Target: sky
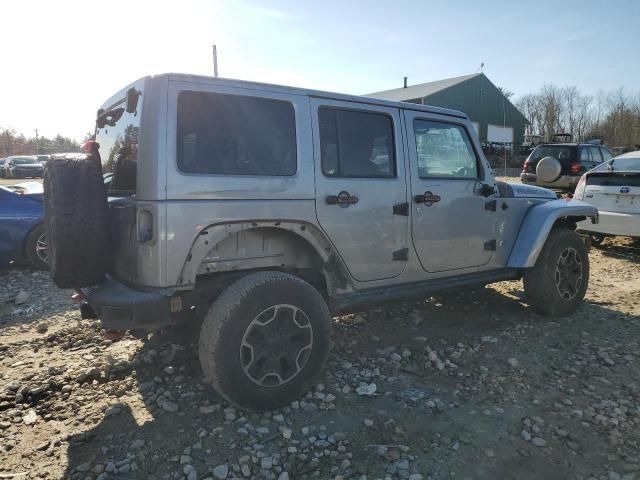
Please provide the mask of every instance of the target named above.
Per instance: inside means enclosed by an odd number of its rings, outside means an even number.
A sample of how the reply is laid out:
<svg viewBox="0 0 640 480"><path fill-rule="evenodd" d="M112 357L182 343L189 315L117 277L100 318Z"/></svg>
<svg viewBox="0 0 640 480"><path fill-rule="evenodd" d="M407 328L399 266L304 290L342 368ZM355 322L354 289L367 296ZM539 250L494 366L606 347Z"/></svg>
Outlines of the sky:
<svg viewBox="0 0 640 480"><path fill-rule="evenodd" d="M93 127L96 111L102 102L133 80L152 73L177 72L212 75L212 43L218 46L219 76L355 94L363 94L402 86L404 75L414 84L473 73L484 63L484 73L497 85L520 95L539 90L546 83L577 86L583 93L593 94L623 87L630 93L640 92L640 0L538 0L531 2L480 0L307 1L303 0L183 0L177 1L114 0L92 1L56 0L0 0L0 127L12 127L28 136L60 134L81 140Z"/></svg>

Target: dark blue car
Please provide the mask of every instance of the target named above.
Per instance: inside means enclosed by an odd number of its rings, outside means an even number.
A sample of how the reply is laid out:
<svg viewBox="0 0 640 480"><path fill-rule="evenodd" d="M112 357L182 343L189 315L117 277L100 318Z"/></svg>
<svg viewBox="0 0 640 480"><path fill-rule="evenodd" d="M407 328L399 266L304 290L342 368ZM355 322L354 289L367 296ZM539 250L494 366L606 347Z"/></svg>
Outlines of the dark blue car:
<svg viewBox="0 0 640 480"><path fill-rule="evenodd" d="M46 239L44 227L43 194L42 185L36 182L26 182L20 184L8 186L0 186L0 266L5 266L12 262L28 261L31 265L39 269L48 269L48 257Z"/></svg>

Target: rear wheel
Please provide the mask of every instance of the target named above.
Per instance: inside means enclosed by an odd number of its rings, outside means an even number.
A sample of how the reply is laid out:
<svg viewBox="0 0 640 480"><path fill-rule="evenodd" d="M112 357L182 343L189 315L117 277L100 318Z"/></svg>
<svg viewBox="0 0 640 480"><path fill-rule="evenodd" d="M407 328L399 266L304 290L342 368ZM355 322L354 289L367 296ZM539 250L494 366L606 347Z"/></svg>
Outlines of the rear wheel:
<svg viewBox="0 0 640 480"><path fill-rule="evenodd" d="M231 285L215 300L204 320L199 341L199 355L202 368L206 378L225 399L242 408L253 410L262 410L282 407L304 394L311 381L321 370L327 358L330 348L331 319L327 306L319 292L304 280L289 274L278 272L260 272L247 275Z"/></svg>
<svg viewBox="0 0 640 480"><path fill-rule="evenodd" d="M534 267L525 270L523 280L525 293L530 304L534 309L545 315L560 316L567 315L575 311L582 301L587 290L589 277L589 260L586 246L578 234L571 230L560 228L551 231Z"/></svg>

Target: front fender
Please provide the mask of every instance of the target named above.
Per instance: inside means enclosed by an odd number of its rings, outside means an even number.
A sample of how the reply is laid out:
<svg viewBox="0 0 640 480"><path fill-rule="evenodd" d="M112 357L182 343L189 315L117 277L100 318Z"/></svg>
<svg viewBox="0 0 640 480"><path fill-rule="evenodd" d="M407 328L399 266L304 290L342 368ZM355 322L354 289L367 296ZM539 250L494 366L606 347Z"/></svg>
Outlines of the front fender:
<svg viewBox="0 0 640 480"><path fill-rule="evenodd" d="M508 267L517 268L525 268L534 266L550 232L557 219L570 218L582 219L586 217L591 218L592 223L598 223L598 212L596 208L585 202L577 200L566 200L561 199L538 204L530 208L525 217L508 261Z"/></svg>

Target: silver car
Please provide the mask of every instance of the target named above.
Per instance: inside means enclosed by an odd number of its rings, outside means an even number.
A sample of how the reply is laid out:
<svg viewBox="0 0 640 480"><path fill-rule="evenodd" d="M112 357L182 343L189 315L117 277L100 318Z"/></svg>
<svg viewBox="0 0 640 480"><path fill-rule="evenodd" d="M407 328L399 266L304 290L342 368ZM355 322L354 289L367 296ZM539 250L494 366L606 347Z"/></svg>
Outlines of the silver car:
<svg viewBox="0 0 640 480"><path fill-rule="evenodd" d="M598 208L600 221L597 225L584 220L578 224L579 229L590 234L595 244L600 244L606 236L626 236L640 238L640 150L621 155L591 170L582 176L575 191L574 198L586 201Z"/></svg>
<svg viewBox="0 0 640 480"><path fill-rule="evenodd" d="M94 141L86 142L84 155L55 156L48 162L45 179L46 224L53 280L61 287L79 289L84 297L83 317L99 318L106 329L154 330L167 325L200 324L199 354L204 375L228 401L250 410L279 407L302 395L329 355L331 314L357 311L380 303L423 297L435 291L470 288L504 280L522 279L529 304L547 315L567 315L579 307L588 285L589 264L585 246L574 230L578 220L597 221L597 209L583 202L558 200L550 190L496 181L466 114L439 108L295 88L192 75L166 74L141 78L108 99L98 111ZM106 192L102 174L112 172Z"/></svg>

